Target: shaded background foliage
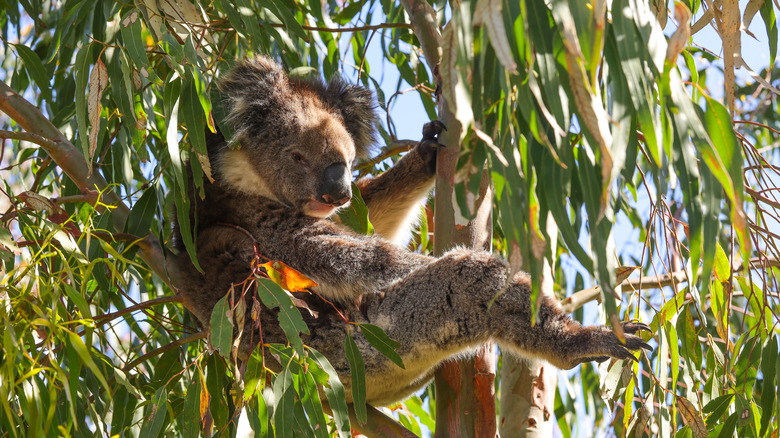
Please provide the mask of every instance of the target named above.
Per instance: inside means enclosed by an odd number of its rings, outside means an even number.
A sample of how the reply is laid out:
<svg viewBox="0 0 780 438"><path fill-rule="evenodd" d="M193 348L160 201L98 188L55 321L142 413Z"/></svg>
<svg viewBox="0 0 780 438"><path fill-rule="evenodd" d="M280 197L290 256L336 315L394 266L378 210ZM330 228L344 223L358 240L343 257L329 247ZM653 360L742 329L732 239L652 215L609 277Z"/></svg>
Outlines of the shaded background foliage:
<svg viewBox="0 0 780 438"><path fill-rule="evenodd" d="M214 353L170 289L164 259L170 213L188 208L184 194L186 166L208 179L204 132L222 121L215 81L235 60L260 52L278 57L293 75L343 75L375 91L386 122L380 128L381 156L358 165L358 175L379 173L414 143L399 137L423 125L400 116L392 103L413 92L429 118L446 120L447 170L423 221L409 248L438 254L479 214L478 194L484 193L493 213L489 243L516 268L533 273L535 292L555 293L578 320L590 323L634 318L652 324L655 350L634 363L586 364L545 389L526 381L530 397L541 391L551 398L539 406L538 427L522 430L530 436L555 425L562 436L591 434L685 436L777 436L778 424L778 248L780 225L778 130L776 2L696 1L581 1L362 2L138 0L132 4L106 0L0 1L2 146L3 204L0 233L2 342L0 348L0 436L89 435L236 435L241 411L258 436L349 436L351 425L376 433L383 418L370 408L346 406L333 372L317 353L299 346L268 346L289 364L277 376L264 369L257 356L239 368L225 347ZM416 435L445 428L436 408L452 402L430 389L394 407L394 418ZM769 65L751 84L735 83L733 69L746 66L739 55L740 37L755 15L764 23ZM724 92L707 86L717 55L691 44L690 34L711 25L723 42ZM501 417L525 420L534 414L520 411L501 382ZM431 209L451 212L451 222L431 222ZM333 416L323 415L324 394Z"/></svg>

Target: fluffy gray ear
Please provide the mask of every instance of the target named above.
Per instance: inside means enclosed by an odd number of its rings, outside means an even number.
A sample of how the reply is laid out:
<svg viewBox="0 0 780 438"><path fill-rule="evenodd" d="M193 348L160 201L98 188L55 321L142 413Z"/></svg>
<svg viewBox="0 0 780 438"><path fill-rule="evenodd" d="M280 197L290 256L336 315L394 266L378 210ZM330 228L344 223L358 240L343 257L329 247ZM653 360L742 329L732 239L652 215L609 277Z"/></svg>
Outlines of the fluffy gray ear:
<svg viewBox="0 0 780 438"><path fill-rule="evenodd" d="M268 125L285 126L294 122L295 113L288 108L289 102L284 96L290 97L288 76L279 64L270 58L263 56L252 58L241 61L224 77L219 81L218 88L224 99L226 114L225 122L233 128L233 137L228 141L231 144L261 137Z"/></svg>
<svg viewBox="0 0 780 438"><path fill-rule="evenodd" d="M341 116L348 131L352 137L356 147L357 157L367 158L375 145L376 138L376 123L378 123L378 117L375 110L377 106L376 101L371 91L361 86L352 85L337 77L333 77L326 86L323 97L331 107L338 111Z"/></svg>

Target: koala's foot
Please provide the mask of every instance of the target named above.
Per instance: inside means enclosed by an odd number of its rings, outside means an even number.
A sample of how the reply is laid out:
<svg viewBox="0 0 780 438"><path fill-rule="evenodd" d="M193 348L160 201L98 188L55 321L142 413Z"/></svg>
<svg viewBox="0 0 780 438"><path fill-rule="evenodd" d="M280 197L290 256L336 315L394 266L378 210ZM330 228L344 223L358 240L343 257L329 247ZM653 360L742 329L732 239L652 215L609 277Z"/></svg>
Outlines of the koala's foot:
<svg viewBox="0 0 780 438"><path fill-rule="evenodd" d="M438 142L438 137L442 131L446 130L446 126L441 121L435 120L425 124L422 131L423 137L417 147L419 153L431 174L435 173L436 159L439 148L446 147Z"/></svg>
<svg viewBox="0 0 780 438"><path fill-rule="evenodd" d="M632 352L642 349L651 351L652 347L645 342L641 337L634 334L643 331L652 332L649 326L643 323L631 322L623 322L622 324L625 335L625 344L612 331L605 327L600 327L602 336L593 336L593 349L602 350L607 354L578 358L575 364L593 361L601 363L611 358L638 361Z"/></svg>

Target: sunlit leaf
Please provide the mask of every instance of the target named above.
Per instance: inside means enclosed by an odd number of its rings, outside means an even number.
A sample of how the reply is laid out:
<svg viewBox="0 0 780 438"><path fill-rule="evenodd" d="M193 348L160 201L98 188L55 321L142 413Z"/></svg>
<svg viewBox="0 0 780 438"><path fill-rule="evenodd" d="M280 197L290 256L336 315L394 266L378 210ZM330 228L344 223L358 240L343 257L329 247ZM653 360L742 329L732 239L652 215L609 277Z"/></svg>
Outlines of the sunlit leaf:
<svg viewBox="0 0 780 438"><path fill-rule="evenodd" d="M316 287L317 283L307 277L296 270L279 261L269 261L259 266L265 269L267 274L272 281L284 289L291 292L304 292L311 288Z"/></svg>

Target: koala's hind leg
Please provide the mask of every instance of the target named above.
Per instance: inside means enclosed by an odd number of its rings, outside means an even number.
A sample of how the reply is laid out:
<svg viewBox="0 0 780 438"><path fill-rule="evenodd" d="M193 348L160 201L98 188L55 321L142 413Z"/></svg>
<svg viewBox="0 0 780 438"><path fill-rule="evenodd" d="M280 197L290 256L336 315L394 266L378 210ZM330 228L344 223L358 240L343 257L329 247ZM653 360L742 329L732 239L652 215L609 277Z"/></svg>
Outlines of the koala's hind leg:
<svg viewBox="0 0 780 438"><path fill-rule="evenodd" d="M543 358L558 367L567 369L585 361L606 359L608 357L633 358L631 351L650 347L632 333L648 327L641 324L625 323L626 343L622 343L609 328L598 326L582 326L561 311L555 300L543 296L536 324L531 325L530 280L525 274L517 275L508 283L506 265L499 259L487 253L460 249L452 251L429 265L416 271L387 290L381 302L369 308L368 317L402 345L400 352L407 367L423 369L461 352L474 348L491 339L495 340L505 349L523 355Z"/></svg>
<svg viewBox="0 0 780 438"><path fill-rule="evenodd" d="M602 361L611 358L636 360L632 352L643 348L651 351L651 347L635 334L642 330L651 331L648 326L640 323L624 322L625 342L621 341L610 328L603 326L583 326L561 311L559 304L555 299L545 296L540 297L541 302L535 326L530 325L531 308L530 303L531 288L530 279L526 273L520 273L513 278L506 291L497 298L490 310L491 328L494 337L505 350L513 351L522 355L541 357L561 369L569 369L581 363L591 361Z"/></svg>

